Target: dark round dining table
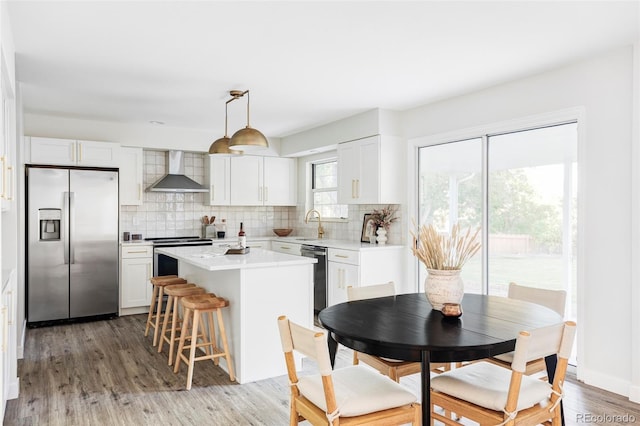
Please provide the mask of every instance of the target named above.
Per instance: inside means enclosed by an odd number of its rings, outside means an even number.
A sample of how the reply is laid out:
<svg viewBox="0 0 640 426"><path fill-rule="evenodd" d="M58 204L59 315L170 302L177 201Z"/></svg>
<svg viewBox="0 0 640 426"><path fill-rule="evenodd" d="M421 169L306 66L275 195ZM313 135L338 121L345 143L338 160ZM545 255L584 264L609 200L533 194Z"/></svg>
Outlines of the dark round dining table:
<svg viewBox="0 0 640 426"><path fill-rule="evenodd" d="M430 424L430 362L456 362L478 360L514 350L516 338L520 331L544 327L562 322L563 318L551 309L535 304L503 297L472 294L465 294L462 303L462 315L458 318L445 316L431 307L424 293L412 293L393 296L347 302L331 306L321 311L318 317L321 324L328 332L328 345L333 364L338 343L360 352L401 360L421 362L422 410L423 424ZM551 356L546 359L549 380L553 380L557 357Z"/></svg>

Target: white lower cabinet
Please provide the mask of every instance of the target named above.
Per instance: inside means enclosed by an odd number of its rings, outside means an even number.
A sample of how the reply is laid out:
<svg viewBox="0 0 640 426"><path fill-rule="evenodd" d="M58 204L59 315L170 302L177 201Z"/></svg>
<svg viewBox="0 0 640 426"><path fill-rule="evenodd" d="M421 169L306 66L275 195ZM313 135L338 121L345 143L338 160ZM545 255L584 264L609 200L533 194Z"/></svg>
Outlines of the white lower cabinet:
<svg viewBox="0 0 640 426"><path fill-rule="evenodd" d="M296 255L301 255L301 244L295 243L283 242L275 240L271 245L271 250L282 253Z"/></svg>
<svg viewBox="0 0 640 426"><path fill-rule="evenodd" d="M248 246L253 249L253 248L260 249L271 250L271 241L269 240L248 240L247 243Z"/></svg>
<svg viewBox="0 0 640 426"><path fill-rule="evenodd" d="M394 282L397 294L407 292L406 285L404 281L404 270L403 265L405 248L400 246L382 247L358 250L349 250L332 248L328 248L328 306L347 301L347 286L358 287L386 283L390 281Z"/></svg>
<svg viewBox="0 0 640 426"><path fill-rule="evenodd" d="M0 358L0 365L2 368L2 373L0 377L0 390L2 406L1 406L0 414L3 419L7 400L17 398L19 391L19 380L17 374L17 282L16 270L12 270L2 292L0 303L0 312L1 316L0 331L0 341L1 345Z"/></svg>
<svg viewBox="0 0 640 426"><path fill-rule="evenodd" d="M328 306L330 306L347 301L347 287L352 286L356 287L359 286L359 265L345 263L333 261L328 261Z"/></svg>
<svg viewBox="0 0 640 426"><path fill-rule="evenodd" d="M328 267L328 306L348 301L347 300L347 286L359 287L360 283L360 251L329 248L327 253Z"/></svg>
<svg viewBox="0 0 640 426"><path fill-rule="evenodd" d="M127 245L122 247L121 254L121 293L120 305L122 314L122 309L148 306L150 302L152 288L149 282L153 272L153 248L149 245Z"/></svg>

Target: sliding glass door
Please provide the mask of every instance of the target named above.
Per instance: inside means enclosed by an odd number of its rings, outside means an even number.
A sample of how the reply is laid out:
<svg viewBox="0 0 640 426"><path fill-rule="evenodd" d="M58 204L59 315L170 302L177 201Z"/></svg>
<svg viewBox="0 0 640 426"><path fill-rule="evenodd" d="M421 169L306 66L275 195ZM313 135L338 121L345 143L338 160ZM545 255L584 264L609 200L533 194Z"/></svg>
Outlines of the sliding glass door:
<svg viewBox="0 0 640 426"><path fill-rule="evenodd" d="M547 127L489 135L481 135L476 138L419 148L419 224L433 223L441 233L449 232L453 224L483 228L483 250L462 269L466 292L506 296L509 282L535 287L566 290L568 294L567 318L575 318L576 296L576 252L577 123L566 123ZM419 279L421 289L427 272L421 267Z"/></svg>
<svg viewBox="0 0 640 426"><path fill-rule="evenodd" d="M459 222L462 227L480 228L482 221L483 202L482 175L483 141L481 137L467 140L419 148L419 182L418 187L419 225L432 223L440 233L448 233L453 225ZM481 256L477 255L465 265L462 274L466 292L482 293L482 271ZM427 273L424 265L420 262L419 283L422 292Z"/></svg>

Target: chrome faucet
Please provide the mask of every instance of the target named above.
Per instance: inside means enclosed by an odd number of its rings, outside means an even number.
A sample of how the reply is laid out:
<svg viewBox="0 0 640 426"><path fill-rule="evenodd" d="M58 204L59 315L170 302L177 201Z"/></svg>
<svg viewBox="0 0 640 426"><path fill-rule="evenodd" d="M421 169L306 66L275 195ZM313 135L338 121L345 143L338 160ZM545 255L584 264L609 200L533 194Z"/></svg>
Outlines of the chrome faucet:
<svg viewBox="0 0 640 426"><path fill-rule="evenodd" d="M316 213L318 220L318 239L322 239L324 234L324 232L321 221L321 216L320 214L317 210L313 209L307 212L305 218L305 223L309 223L310 215L311 217L312 213Z"/></svg>

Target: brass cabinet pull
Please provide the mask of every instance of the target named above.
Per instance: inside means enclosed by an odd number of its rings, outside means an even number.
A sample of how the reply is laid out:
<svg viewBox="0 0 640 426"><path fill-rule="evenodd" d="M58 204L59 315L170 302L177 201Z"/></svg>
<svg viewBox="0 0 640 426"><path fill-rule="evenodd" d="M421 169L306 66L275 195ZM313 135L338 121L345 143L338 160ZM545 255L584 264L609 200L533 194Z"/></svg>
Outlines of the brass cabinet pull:
<svg viewBox="0 0 640 426"><path fill-rule="evenodd" d="M1 171L2 175L0 176L2 179L2 190L0 196L0 198L6 199L6 176L5 172L6 166L6 157L2 156L1 158L0 156L0 160L2 163L2 169Z"/></svg>
<svg viewBox="0 0 640 426"><path fill-rule="evenodd" d="M10 201L14 200L13 199L13 175L12 170L13 172L13 168L12 166L8 166L7 169L9 171L8 175L9 179L8 191L10 195L7 196L7 200Z"/></svg>

